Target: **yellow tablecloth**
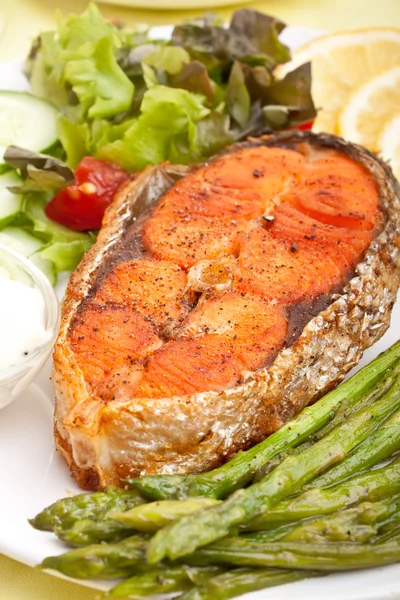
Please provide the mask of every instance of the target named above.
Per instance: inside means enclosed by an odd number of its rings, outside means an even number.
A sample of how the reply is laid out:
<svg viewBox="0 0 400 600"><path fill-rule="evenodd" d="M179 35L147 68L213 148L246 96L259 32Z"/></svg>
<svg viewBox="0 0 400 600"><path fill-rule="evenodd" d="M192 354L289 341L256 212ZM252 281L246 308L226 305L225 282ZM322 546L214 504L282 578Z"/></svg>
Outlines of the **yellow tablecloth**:
<svg viewBox="0 0 400 600"><path fill-rule="evenodd" d="M393 26L400 27L400 0L380 0L376 2L364 0L265 0L245 5L278 16L286 22L295 25L334 30L339 29L378 26ZM0 0L0 15L4 22L4 30L0 40L0 63L24 57L30 45L30 41L40 29L52 28L54 23L54 14L56 6L64 12L81 12L87 4L86 0ZM99 600L100 596L99 592L41 573L0 555L0 600ZM124 8L111 5L100 5L105 15L122 19L129 23L141 22L153 25L172 23L197 14L197 11L153 11ZM217 11L227 19L233 8ZM151 5L151 0L143 0L143 4Z"/></svg>

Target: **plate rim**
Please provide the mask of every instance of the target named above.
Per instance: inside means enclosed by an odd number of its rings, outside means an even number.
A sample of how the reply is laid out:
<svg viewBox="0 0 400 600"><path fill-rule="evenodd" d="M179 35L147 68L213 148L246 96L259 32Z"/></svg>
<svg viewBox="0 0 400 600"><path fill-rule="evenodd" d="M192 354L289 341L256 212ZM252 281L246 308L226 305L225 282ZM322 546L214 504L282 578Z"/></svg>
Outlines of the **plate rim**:
<svg viewBox="0 0 400 600"><path fill-rule="evenodd" d="M133 8L152 12L158 10L164 10L174 12L180 11L184 9L191 10L198 9L208 9L213 8L217 9L221 8L234 7L249 4L255 0L191 0L189 9L188 8L188 0L151 0L151 6L146 5L146 0L96 0L97 3L129 8Z"/></svg>

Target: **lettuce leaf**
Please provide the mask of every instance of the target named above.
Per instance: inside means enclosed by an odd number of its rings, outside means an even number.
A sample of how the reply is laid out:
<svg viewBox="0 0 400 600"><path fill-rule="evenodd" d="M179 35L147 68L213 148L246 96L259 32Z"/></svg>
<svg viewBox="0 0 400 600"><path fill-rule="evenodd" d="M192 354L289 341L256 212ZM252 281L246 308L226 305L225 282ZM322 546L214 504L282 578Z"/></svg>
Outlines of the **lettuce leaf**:
<svg viewBox="0 0 400 600"><path fill-rule="evenodd" d="M40 258L54 262L56 273L63 271L73 271L79 263L83 255L91 246L93 242L89 239L64 242L66 241L58 241L54 242L42 248L37 254Z"/></svg>
<svg viewBox="0 0 400 600"><path fill-rule="evenodd" d="M50 102L59 108L64 108L71 99L69 91L60 82L60 75L56 73L55 64L54 59L48 60L47 55L47 48L46 39L54 40L54 32L46 32L41 34L40 43L40 54L37 55L34 60L28 60L25 70L29 79L31 90L33 94Z"/></svg>
<svg viewBox="0 0 400 600"><path fill-rule="evenodd" d="M60 114L58 121L58 130L61 142L65 150L67 165L73 168L76 167L83 157L88 155L99 156L99 150L103 147L117 140L120 140L135 121L134 119L124 119L119 123L115 123L102 119L96 119L91 122L78 123Z"/></svg>
<svg viewBox="0 0 400 600"><path fill-rule="evenodd" d="M236 122L242 127L246 124L250 116L251 102L250 95L246 86L244 74L239 62L235 62L232 67L228 81L227 94L227 101L229 113Z"/></svg>
<svg viewBox="0 0 400 600"><path fill-rule="evenodd" d="M311 94L310 88L311 78L311 65L308 63L299 67L286 75L284 79L277 81L266 87L263 96L263 106L272 105L280 105L288 108L291 126L314 119L316 115L316 111Z"/></svg>
<svg viewBox="0 0 400 600"><path fill-rule="evenodd" d="M32 191L46 191L55 192L74 181L74 173L65 163L57 158L46 155L40 153L32 152L16 146L8 146L4 155L4 160L10 165L18 170L23 181L20 185L7 188L14 193L19 194Z"/></svg>
<svg viewBox="0 0 400 600"><path fill-rule="evenodd" d="M196 126L195 146L199 157L204 158L213 155L235 141L234 135L230 129L230 121L229 116L214 110L208 115L199 121Z"/></svg>
<svg viewBox="0 0 400 600"><path fill-rule="evenodd" d="M140 115L127 130L122 139L105 146L100 150L100 157L120 164L128 170L140 170L150 164L156 164L165 160L173 162L188 162L196 152L196 123L209 114L209 110L204 106L205 100L203 96L191 93L181 89L174 89L159 85L148 90L144 95Z"/></svg>
<svg viewBox="0 0 400 600"><path fill-rule="evenodd" d="M116 45L119 42L118 30L112 22L103 18L95 3L90 3L86 9L80 16L72 13L65 17L60 11L57 11L57 38L61 48L64 52L63 58L68 58L68 51L80 51L80 49L88 44L94 44L101 39L105 37L111 37Z"/></svg>
<svg viewBox="0 0 400 600"><path fill-rule="evenodd" d="M184 89L190 92L204 95L211 103L216 98L216 86L210 77L206 68L200 61L191 61L183 64L180 71L170 78L170 82L173 87Z"/></svg>
<svg viewBox="0 0 400 600"><path fill-rule="evenodd" d="M147 55L154 53L157 48L157 45L153 43L145 43L133 48L123 48L118 51L118 58L117 56L118 63L125 73L131 80L143 74L142 64Z"/></svg>
<svg viewBox="0 0 400 600"><path fill-rule="evenodd" d="M65 81L69 83L81 103L82 115L88 114L89 118L109 118L129 109L133 99L134 89L133 84L118 65L113 50L112 40L108 36L99 40L90 47L86 46L87 57L69 61L66 65L64 75Z"/></svg>
<svg viewBox="0 0 400 600"><path fill-rule="evenodd" d="M82 120L87 114L91 118L112 117L121 112L129 109L133 98L134 86L117 62L118 51L121 46L121 39L125 38L114 24L104 19L95 5L91 3L82 15L71 14L65 17L58 13L57 32L46 32L42 34L34 52L29 58L27 64L28 75L32 82L32 89L37 95L51 99L61 108L80 103Z"/></svg>
<svg viewBox="0 0 400 600"><path fill-rule="evenodd" d="M144 57L142 61L145 64L160 70L162 70L169 74L173 75L179 73L182 69L183 64L190 62L190 55L184 49L179 47L166 46L164 47L159 47L153 52Z"/></svg>
<svg viewBox="0 0 400 600"><path fill-rule="evenodd" d="M158 80L155 72L153 68L150 66L143 63L142 66L143 74L143 78L146 86L149 90L152 88L156 87L158 84Z"/></svg>
<svg viewBox="0 0 400 600"><path fill-rule="evenodd" d="M229 28L207 21L201 22L192 22L176 26L172 35L172 43L177 46L181 46L190 53L193 58L200 60L211 68L215 73L216 65L211 63L210 59L219 60L221 71L225 65L229 65L236 60L256 56L258 62L267 65L272 68L276 65L290 60L290 53L287 47L279 41L279 33L284 29L285 24L279 20L260 12L249 9L241 9L234 13Z"/></svg>
<svg viewBox="0 0 400 600"><path fill-rule="evenodd" d="M89 124L87 122L79 123L74 122L63 115L59 115L57 123L57 129L60 140L66 154L66 163L74 169L84 156L90 154L91 150L91 137Z"/></svg>
<svg viewBox="0 0 400 600"><path fill-rule="evenodd" d="M291 58L289 49L279 40L279 35L286 26L282 21L271 16L249 9L242 9L234 12L229 29L230 35L230 50L233 58L237 58L244 59L248 61L255 60L260 64L260 61L272 68L278 64L288 62Z"/></svg>
<svg viewBox="0 0 400 600"><path fill-rule="evenodd" d="M181 108L185 116L185 120L188 119L193 121L197 121L207 115L210 111L204 105L205 99L203 95L190 93L185 90L179 89L174 89L162 86L158 86L147 92L143 99L141 110L143 116L151 113L157 119L155 124L175 127L178 125L168 123L162 114L161 108L172 106Z"/></svg>

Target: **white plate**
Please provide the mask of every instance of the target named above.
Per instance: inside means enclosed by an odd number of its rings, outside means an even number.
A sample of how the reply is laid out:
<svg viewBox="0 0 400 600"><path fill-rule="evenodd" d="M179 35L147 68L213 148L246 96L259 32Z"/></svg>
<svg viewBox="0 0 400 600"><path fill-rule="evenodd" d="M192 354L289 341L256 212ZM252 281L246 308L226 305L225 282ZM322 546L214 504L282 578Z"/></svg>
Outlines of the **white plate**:
<svg viewBox="0 0 400 600"><path fill-rule="evenodd" d="M53 393L49 380L50 364L36 380L36 386L0 412L0 552L29 565L37 565L44 557L62 552L65 548L52 534L35 531L26 520L57 499L79 491L66 466L54 450L52 432ZM400 564L383 568L324 577L252 593L245 596L250 600L321 600L400 600ZM374 347L367 351L358 368L368 362L398 339L400 330L400 301L394 307L391 329ZM21 74L21 63L14 63L0 68L0 89L26 89L26 82ZM301 44L316 36L315 31L289 27L285 34L285 41L292 46ZM85 585L100 589L108 589L111 584L100 582L84 582ZM169 30L165 28L157 28L156 36L167 35ZM58 290L64 289L62 281Z"/></svg>
<svg viewBox="0 0 400 600"><path fill-rule="evenodd" d="M187 0L106 0L97 0L98 3L102 3L141 9L146 10L180 10L184 9L188 10L199 9L221 8L225 6L243 5L251 2L254 0L190 0L190 5Z"/></svg>

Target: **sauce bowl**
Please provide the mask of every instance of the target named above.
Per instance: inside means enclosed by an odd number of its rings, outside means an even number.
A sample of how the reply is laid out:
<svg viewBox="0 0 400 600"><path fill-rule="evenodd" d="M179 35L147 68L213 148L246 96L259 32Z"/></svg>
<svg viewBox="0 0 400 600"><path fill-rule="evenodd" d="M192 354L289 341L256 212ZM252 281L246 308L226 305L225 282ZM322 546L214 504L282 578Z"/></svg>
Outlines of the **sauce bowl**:
<svg viewBox="0 0 400 600"><path fill-rule="evenodd" d="M40 269L22 255L0 244L0 268L9 272L11 278L21 282L29 287L34 288L41 294L44 305L44 328L48 335L47 339L32 352L17 363L6 368L0 369L0 409L6 406L27 388L45 364L50 355L59 328L60 316L59 302L52 286ZM7 339L3 339L0 332L1 344L7 344Z"/></svg>

